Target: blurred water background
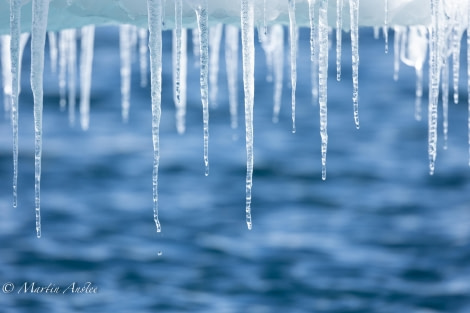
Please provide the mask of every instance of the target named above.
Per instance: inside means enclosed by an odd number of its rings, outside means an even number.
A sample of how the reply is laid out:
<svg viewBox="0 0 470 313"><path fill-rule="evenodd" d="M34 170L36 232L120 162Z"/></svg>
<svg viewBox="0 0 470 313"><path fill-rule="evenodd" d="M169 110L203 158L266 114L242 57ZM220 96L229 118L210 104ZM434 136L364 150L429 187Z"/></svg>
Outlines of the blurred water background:
<svg viewBox="0 0 470 313"><path fill-rule="evenodd" d="M414 69L401 65L399 82L393 81L393 49L385 55L383 39L374 41L371 28L360 32L360 130L355 129L352 108L351 54L348 34L344 34L342 82L335 82L335 52L331 49L328 92L329 134L327 181L321 181L319 106L311 98L308 30L301 29L298 63L297 104L297 133L291 134L289 74L287 45L282 109L279 124L272 124L272 83L266 82L266 67L261 46L256 46L255 157L253 196L253 231L245 229L245 165L243 91L240 83L239 130L231 130L224 65L219 72L218 108L210 110L210 176L204 177L202 115L199 88L199 71L189 58L187 133L177 135L172 97L171 32L164 33L163 103L162 107L160 177L160 218L163 232L157 235L152 217L152 160L150 88L140 88L138 62L133 64L130 118L126 125L121 121L118 28L108 27L97 29L91 98L91 123L88 132L69 124L66 112L60 112L58 78L51 73L47 58L45 69L44 126L42 182L42 239L35 238L33 104L29 83L29 44L25 51L20 102L19 202L16 210L12 206L12 144L9 118L0 119L0 284L13 283L16 289L11 294L0 293L1 312L344 312L470 312L470 170L468 166L466 63L462 52L460 103L449 107L449 150L444 150L440 123L437 162L435 176L428 175L427 138L427 99L423 99L423 122L414 121ZM64 289L75 281L79 285L90 282L99 289L97 294L17 294L24 283L46 286L51 283Z"/></svg>

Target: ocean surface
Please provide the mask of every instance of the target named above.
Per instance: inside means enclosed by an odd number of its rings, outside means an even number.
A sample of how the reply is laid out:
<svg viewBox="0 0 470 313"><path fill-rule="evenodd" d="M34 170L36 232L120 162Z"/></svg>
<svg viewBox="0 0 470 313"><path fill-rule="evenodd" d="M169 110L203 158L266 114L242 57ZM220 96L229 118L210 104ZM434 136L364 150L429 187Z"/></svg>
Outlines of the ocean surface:
<svg viewBox="0 0 470 313"><path fill-rule="evenodd" d="M327 181L321 179L319 108L311 93L308 30L301 29L298 62L297 103L297 133L291 133L289 53L286 40L283 100L279 124L272 123L273 84L266 81L267 71L263 51L257 43L254 122L255 160L252 209L253 229L248 231L245 222L245 192L246 158L244 134L243 90L239 74L239 129L231 130L223 51L221 55L217 107L210 110L210 176L204 177L202 113L199 89L199 71L189 53L187 133L177 135L172 95L171 32L164 33L164 53L159 190L161 233L156 233L152 208L152 155L150 89L140 87L137 54L132 71L131 109L128 123L122 123L121 110L118 27L97 28L91 99L91 117L89 131L80 130L78 110L74 127L69 125L68 112L60 112L57 74L52 74L46 48L42 174L41 186L42 238L36 239L34 205L34 149L33 102L29 84L29 44L25 51L20 102L19 207L12 207L12 138L9 118L0 119L0 308L0 312L115 312L275 312L374 313L378 312L451 313L470 312L470 170L468 162L466 63L464 51L461 57L460 103L450 105L448 150L443 149L442 112L439 107L439 140L435 175L429 176L427 149L427 86L424 90L422 122L414 119L415 70L401 64L398 82L393 80L393 47L385 55L383 37L375 41L371 28L360 31L360 130L356 130L353 118L350 39L348 32L343 36L342 82L336 82L334 45L330 52L328 96L328 144ZM425 87L428 72L425 64Z"/></svg>

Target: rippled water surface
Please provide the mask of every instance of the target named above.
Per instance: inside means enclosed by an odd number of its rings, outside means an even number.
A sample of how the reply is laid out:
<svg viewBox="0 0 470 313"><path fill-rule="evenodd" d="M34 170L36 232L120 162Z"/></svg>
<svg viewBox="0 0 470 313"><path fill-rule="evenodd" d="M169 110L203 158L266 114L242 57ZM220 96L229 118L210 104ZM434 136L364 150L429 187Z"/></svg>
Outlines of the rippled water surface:
<svg viewBox="0 0 470 313"><path fill-rule="evenodd" d="M189 66L187 134L176 134L171 88L171 34L165 32L160 173L160 216L163 232L157 235L152 217L152 161L150 89L139 87L138 64L134 62L130 118L127 124L121 123L118 35L117 28L98 29L94 64L90 129L83 133L78 124L69 128L66 112L60 112L57 79L46 61L42 187L42 239L36 239L34 215L34 155L32 101L29 85L29 52L25 52L20 109L19 205L13 209L10 183L12 175L11 130L7 119L0 121L0 239L0 283L5 288L15 288L11 294L0 293L1 312L362 312L470 312L470 171L468 167L466 65L462 54L460 104L450 106L449 149L444 151L440 127L437 167L434 177L428 174L426 121L414 121L414 70L402 65L399 82L393 82L393 53L383 54L383 40L372 40L372 30L362 30L360 45L360 130L355 130L351 98L352 88L349 38L344 36L342 82L335 82L334 50L330 50L328 175L326 181L321 180L318 104L311 104L308 33L305 29L300 33L299 78L297 88L297 133L291 134L289 78L287 65L280 123L271 123L273 86L265 80L266 69L262 49L256 46L255 161L253 196L253 231L247 231L245 223L245 162L243 106L239 106L241 129L234 131L230 128L225 70L220 69L218 107L210 110L210 176L204 177L202 125L198 69ZM62 291L75 282L77 287L89 282L99 290L97 294L48 293L36 294L22 292L22 286L34 283L38 286L56 285ZM423 117L428 116L425 103Z"/></svg>

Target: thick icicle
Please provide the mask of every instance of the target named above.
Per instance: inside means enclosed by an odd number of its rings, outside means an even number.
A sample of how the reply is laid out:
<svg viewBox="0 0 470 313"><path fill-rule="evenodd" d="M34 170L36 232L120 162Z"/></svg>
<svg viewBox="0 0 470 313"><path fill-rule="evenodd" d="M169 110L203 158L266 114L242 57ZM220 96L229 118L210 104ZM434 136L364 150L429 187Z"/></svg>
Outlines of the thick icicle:
<svg viewBox="0 0 470 313"><path fill-rule="evenodd" d="M292 132L295 133L296 129L295 121L296 97L297 68L297 58L298 36L298 29L296 23L296 17L295 13L296 9L296 0L288 0L289 24L290 54L291 80L291 86L292 110Z"/></svg>
<svg viewBox="0 0 470 313"><path fill-rule="evenodd" d="M153 199L154 219L156 226L157 232L161 232L161 227L158 216L158 185L159 153L159 132L161 113L161 99L162 77L162 0L147 0L148 12L149 38L150 61L151 79L152 122L152 137L154 154L153 152Z"/></svg>
<svg viewBox="0 0 470 313"><path fill-rule="evenodd" d="M134 26L126 24L124 25L120 25L119 39L120 45L120 54L121 66L120 70L121 80L121 92L122 118L125 123L127 123L129 117L130 101L131 72L132 52L132 29Z"/></svg>
<svg viewBox="0 0 470 313"><path fill-rule="evenodd" d="M320 117L321 152L322 168L322 179L326 180L326 162L328 138L327 129L327 93L328 71L328 0L320 0L319 17L319 40L318 38L319 46L319 95Z"/></svg>
<svg viewBox="0 0 470 313"><path fill-rule="evenodd" d="M219 67L220 47L222 36L223 28L223 24L217 24L209 29L209 49L210 47L209 60L210 64L209 69L210 96L210 102L212 107L217 107L218 80Z"/></svg>
<svg viewBox="0 0 470 313"><path fill-rule="evenodd" d="M68 80L67 78L68 94L69 118L70 125L74 126L75 120L75 114L76 92L76 78L77 58L76 35L76 30L71 28L68 32L68 41L67 62L67 66Z"/></svg>
<svg viewBox="0 0 470 313"><path fill-rule="evenodd" d="M147 64L148 34L148 30L143 28L139 28L138 32L139 42L139 54L140 76L140 86L143 88L147 86Z"/></svg>
<svg viewBox="0 0 470 313"><path fill-rule="evenodd" d="M57 58L58 54L57 41L57 36L55 32L50 30L47 34L49 44L50 64L52 73L55 73L57 68Z"/></svg>
<svg viewBox="0 0 470 313"><path fill-rule="evenodd" d="M209 47L208 32L209 34L208 21L208 11L207 0L201 0L201 3L197 6L196 10L200 47L199 56L200 54L200 83L201 99L203 110L203 122L204 144L204 153L205 175L209 176L209 161L208 154L209 132L209 120L208 87L208 77Z"/></svg>
<svg viewBox="0 0 470 313"><path fill-rule="evenodd" d="M353 98L354 119L357 130L360 126L359 120L358 95L358 80L359 58L358 42L359 36L358 29L359 23L358 19L359 15L359 0L349 0L350 8L351 30L352 65L353 92Z"/></svg>
<svg viewBox="0 0 470 313"><path fill-rule="evenodd" d="M182 0L175 0L175 28L173 31L173 89L174 93L173 96L176 109L176 126L178 133L183 134L185 130L186 100L186 93L187 61L187 30L182 28Z"/></svg>
<svg viewBox="0 0 470 313"><path fill-rule="evenodd" d="M428 146L429 162L430 174L433 175L435 166L437 139L437 125L438 111L437 113L439 90L440 59L439 50L439 10L440 12L439 4L440 0L431 0L431 19L430 42L430 48L429 73L430 77L429 84L429 96L430 94L428 113Z"/></svg>
<svg viewBox="0 0 470 313"><path fill-rule="evenodd" d="M255 53L254 42L254 7L253 0L241 0L241 21L242 43L243 75L244 92L245 112L246 136L247 167L246 182L246 221L248 229L252 229L251 203L252 195L253 171L254 160L253 147L253 118L254 96L254 57Z"/></svg>
<svg viewBox="0 0 470 313"><path fill-rule="evenodd" d="M18 112L19 95L20 57L21 10L21 0L12 0L10 3L10 44L11 66L12 85L11 102L11 119L13 135L13 184L12 182L13 190L13 207L17 207L17 193L18 171L18 120L19 110Z"/></svg>
<svg viewBox="0 0 470 313"><path fill-rule="evenodd" d="M231 121L231 125L232 129L238 128L238 61L239 39L239 28L235 26L229 25L225 25L225 58L227 78L228 86L229 98L229 102Z"/></svg>
<svg viewBox="0 0 470 313"><path fill-rule="evenodd" d="M80 69L80 118L81 126L83 130L87 130L89 126L90 93L92 76L93 50L94 52L94 38L95 28L92 24L88 26L84 26L81 30L81 46Z"/></svg>
<svg viewBox="0 0 470 313"><path fill-rule="evenodd" d="M34 118L35 140L35 203L36 225L37 238L41 237L40 195L41 164L42 144L42 123L43 101L43 81L44 59L44 54L46 31L49 5L49 1L39 0L33 0L32 5L32 26L31 53L31 85L34 101Z"/></svg>
<svg viewBox="0 0 470 313"><path fill-rule="evenodd" d="M342 24L343 4L343 0L337 0L337 5L336 36L336 62L337 78L336 76L337 81L341 81L341 54L342 46L341 48L342 42Z"/></svg>
<svg viewBox="0 0 470 313"><path fill-rule="evenodd" d="M284 60L284 28L280 25L272 25L270 33L270 41L273 47L273 65L274 87L274 103L273 118L273 122L277 122L278 120L280 110L282 101L282 91Z"/></svg>
<svg viewBox="0 0 470 313"><path fill-rule="evenodd" d="M2 56L1 61L3 89L4 99L4 105L5 117L7 114L10 110L12 90L12 79L11 62L10 36L6 35L0 36L1 54Z"/></svg>

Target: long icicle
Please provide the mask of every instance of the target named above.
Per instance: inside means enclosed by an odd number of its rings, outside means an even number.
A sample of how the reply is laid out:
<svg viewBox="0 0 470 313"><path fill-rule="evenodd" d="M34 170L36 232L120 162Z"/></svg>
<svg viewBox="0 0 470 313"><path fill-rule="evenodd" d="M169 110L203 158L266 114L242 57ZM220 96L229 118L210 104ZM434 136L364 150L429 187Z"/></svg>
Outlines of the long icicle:
<svg viewBox="0 0 470 313"><path fill-rule="evenodd" d="M201 4L197 6L196 10L200 47L200 79L201 99L203 110L203 122L204 144L204 154L205 176L209 176L209 159L208 155L209 139L209 123L208 82L208 65L209 59L208 42L208 34L209 30L208 25L208 11L207 0L201 0Z"/></svg>
<svg viewBox="0 0 470 313"><path fill-rule="evenodd" d="M320 0L319 17L319 40L318 38L319 46L319 95L320 117L321 152L322 168L322 179L326 180L326 162L328 138L327 129L327 93L328 71L328 0Z"/></svg>
<svg viewBox="0 0 470 313"><path fill-rule="evenodd" d="M36 229L37 237L41 238L40 193L41 166L42 144L42 123L43 101L43 81L44 59L44 54L46 31L49 5L49 1L39 0L33 0L32 7L32 28L31 51L31 85L34 101L34 118L35 140L35 203Z"/></svg>
<svg viewBox="0 0 470 313"><path fill-rule="evenodd" d="M343 4L343 0L337 0L337 6L336 33L336 62L337 78L336 76L337 81L341 81L341 58L342 46L342 26Z"/></svg>
<svg viewBox="0 0 470 313"><path fill-rule="evenodd" d="M296 93L297 71L297 57L298 35L298 29L296 23L296 17L295 13L296 9L296 4L295 0L289 0L288 4L289 22L290 53L291 80L291 86L292 114L292 132L295 133L296 131L296 124L295 120L296 114Z"/></svg>
<svg viewBox="0 0 470 313"><path fill-rule="evenodd" d="M183 134L185 131L186 91L187 43L187 31L182 29L182 0L175 0L175 28L173 31L173 85L174 94L173 96L176 109L176 127L179 134Z"/></svg>
<svg viewBox="0 0 470 313"><path fill-rule="evenodd" d="M19 86L20 64L20 44L21 28L20 30L21 22L21 0L10 0L10 37L11 65L12 83L11 106L11 118L13 134L13 207L17 207L17 193L18 171L18 125L19 105L18 107L19 99Z"/></svg>
<svg viewBox="0 0 470 313"><path fill-rule="evenodd" d="M351 37L352 59L352 68L353 90L353 101L354 119L357 130L360 126L359 120L358 96L358 80L359 58L358 42L359 36L358 30L359 4L359 0L349 0L350 7L351 29Z"/></svg>
<svg viewBox="0 0 470 313"><path fill-rule="evenodd" d="M456 21L454 26L452 28L452 40L451 38L452 46L453 72L452 79L453 77L453 100L456 105L459 101L459 81L460 59L460 45L461 37L460 26L460 22Z"/></svg>
<svg viewBox="0 0 470 313"><path fill-rule="evenodd" d="M76 68L77 66L76 61L77 57L76 38L76 30L71 28L68 32L68 42L67 63L68 81L67 79L68 91L69 120L71 126L73 126L75 122L75 114L76 92Z"/></svg>
<svg viewBox="0 0 470 313"><path fill-rule="evenodd" d="M80 120L81 126L83 130L87 130L89 127L90 96L91 83L92 77L92 65L93 61L94 39L95 28L92 24L87 26L84 26L81 30L81 46L80 69Z"/></svg>
<svg viewBox="0 0 470 313"><path fill-rule="evenodd" d="M444 140L443 149L445 150L447 149L448 133L448 115L449 93L449 59L446 58L442 66L442 77L441 81L442 97L442 101L443 123L443 142Z"/></svg>
<svg viewBox="0 0 470 313"><path fill-rule="evenodd" d="M245 96L245 113L246 135L247 168L246 179L246 221L248 229L252 230L251 202L252 198L253 170L254 161L253 148L253 118L254 96L254 56L255 52L254 41L254 5L253 0L241 0L241 21L242 43L243 75L244 92Z"/></svg>
<svg viewBox="0 0 470 313"><path fill-rule="evenodd" d="M148 12L149 38L150 61L151 79L152 122L153 160L153 201L154 219L157 232L161 232L161 227L158 216L158 179L159 159L160 155L159 150L159 132L161 113L161 98L162 76L162 0L147 0Z"/></svg>
<svg viewBox="0 0 470 313"><path fill-rule="evenodd" d="M227 77L229 96L229 102L231 121L231 129L238 129L238 62L239 36L239 28L235 26L231 25L225 25L225 58Z"/></svg>
<svg viewBox="0 0 470 313"><path fill-rule="evenodd" d="M210 36L209 37L209 46L210 50L209 59L210 64L209 69L210 96L211 107L217 107L218 81L219 66L220 50L220 46L222 37L223 27L221 23L214 26L209 29Z"/></svg>
<svg viewBox="0 0 470 313"><path fill-rule="evenodd" d="M60 110L64 112L66 105L66 83L67 61L68 42L67 38L68 36L67 34L68 30L63 30L59 32L59 72L58 77L59 83L60 105Z"/></svg>
<svg viewBox="0 0 470 313"><path fill-rule="evenodd" d="M317 36L317 31L315 25L315 4L316 0L308 0L309 8L310 35L311 67L311 78L313 103L315 104L318 97L318 58L316 54Z"/></svg>

